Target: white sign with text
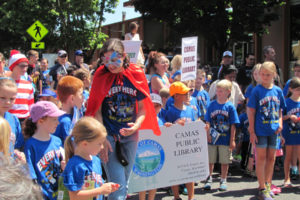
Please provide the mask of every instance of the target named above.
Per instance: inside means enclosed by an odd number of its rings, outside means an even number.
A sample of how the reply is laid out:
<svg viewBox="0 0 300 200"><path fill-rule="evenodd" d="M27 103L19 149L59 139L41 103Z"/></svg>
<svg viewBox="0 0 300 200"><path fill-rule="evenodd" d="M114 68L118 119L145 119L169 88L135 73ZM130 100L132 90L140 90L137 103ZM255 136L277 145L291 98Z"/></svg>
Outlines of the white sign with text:
<svg viewBox="0 0 300 200"><path fill-rule="evenodd" d="M161 127L161 135L157 136L153 134L148 130L143 130L139 131L139 141L135 161L129 182L129 193L143 191L157 188L161 188L185 183L204 180L208 177L209 173L207 141L206 131L204 130L205 125L202 121L197 121L195 122L187 123L183 126L177 124L170 127Z"/></svg>
<svg viewBox="0 0 300 200"><path fill-rule="evenodd" d="M138 56L140 49L140 47L142 42L141 40L139 41L125 40L121 42L123 43L125 50L126 54L129 56L130 60L131 63L135 63L136 65L138 57Z"/></svg>
<svg viewBox="0 0 300 200"><path fill-rule="evenodd" d="M182 56L181 75L181 81L194 80L196 79L197 65L197 51L198 37L189 37L185 38L182 38Z"/></svg>

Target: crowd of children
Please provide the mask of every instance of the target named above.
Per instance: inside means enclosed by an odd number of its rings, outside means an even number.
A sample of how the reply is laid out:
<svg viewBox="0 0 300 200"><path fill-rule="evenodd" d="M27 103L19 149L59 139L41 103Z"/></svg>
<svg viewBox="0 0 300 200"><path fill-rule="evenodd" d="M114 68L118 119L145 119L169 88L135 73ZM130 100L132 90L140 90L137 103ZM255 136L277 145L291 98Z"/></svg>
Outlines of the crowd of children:
<svg viewBox="0 0 300 200"><path fill-rule="evenodd" d="M99 153L108 148L116 150L117 137L126 138L123 145L129 142L136 146L137 138L135 131L142 124L145 117L143 101L151 97L159 126L170 126L176 123L183 125L192 121L203 120L206 124L210 173L204 185L204 190L211 190L213 183L212 175L216 162L221 164L221 175L219 191L227 191L227 176L233 153L242 154L241 167L246 173L258 178L258 196L265 200L273 200L276 187L272 186L272 179L276 155L281 146L285 145L284 176L283 187L292 187L290 168L294 174L298 171L297 165L300 159L300 61L294 65L295 77L289 80L283 90L273 83L277 72L274 62L265 62L254 66L252 72L252 82L247 88L244 95L235 80L238 70L232 65L222 68L219 78L208 87L207 75L203 69L198 69L196 80L180 82L180 67L168 74L169 61L163 53L157 52L150 53L148 70L151 74L149 83L133 83L132 80L138 80L138 74L125 74L121 77L117 76L120 65L125 63L123 71L135 69L121 54L115 54L115 50L107 50L104 54L104 66L98 70L110 71L116 80L111 80L112 87L108 92L117 93L117 87L127 87L137 91L132 101L136 102L141 114L136 116L139 125L127 123L119 127L119 122L113 120L122 119L129 108L136 109L129 106L119 115L113 112L115 103L123 100L113 98L114 96L105 95L101 102L107 106L98 108L93 114L96 118L84 116L87 107L92 79L90 73L86 68L68 69L64 75L57 73L55 77L50 78L47 58L40 61L40 71L34 69L28 70L29 67L36 68L26 56L17 51L12 51L8 64L10 70L0 77L0 141L1 163L7 162L9 156L18 163L26 163L28 169L23 169L40 188L44 199L103 199L103 195L122 192L121 196L127 193L128 172L122 183L114 180L119 180L121 175L114 178L110 170L114 169L119 157L111 167L108 161L114 153L110 152L104 160L99 158ZM195 199L194 182L184 184L189 200ZM175 200L180 200L180 186L171 186ZM102 176L101 162L107 171L108 179L114 181L106 183ZM148 191L148 200L155 200L156 189ZM141 200L146 199L146 191L138 193ZM35 187L29 191L39 197L39 191ZM175 57L180 63L181 55ZM149 87L152 94L145 93ZM57 83L53 86L53 79L57 79ZM66 56L61 50L58 55ZM36 78L37 71L42 74ZM111 79L103 75L104 80ZM146 80L144 74L141 80ZM97 89L105 88L100 85ZM30 55L35 55L34 50ZM142 91L137 90L138 86Z"/></svg>

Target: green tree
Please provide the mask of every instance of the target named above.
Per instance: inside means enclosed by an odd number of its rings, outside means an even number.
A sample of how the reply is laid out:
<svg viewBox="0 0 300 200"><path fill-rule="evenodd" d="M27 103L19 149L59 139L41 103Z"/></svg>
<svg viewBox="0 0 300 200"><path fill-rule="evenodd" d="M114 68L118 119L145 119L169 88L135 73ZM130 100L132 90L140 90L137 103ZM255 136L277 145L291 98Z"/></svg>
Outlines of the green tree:
<svg viewBox="0 0 300 200"><path fill-rule="evenodd" d="M273 20L277 20L278 16L273 9L285 2L282 0L270 0L266 1L260 0L253 0L249 1L241 0L211 0L207 1L195 0L153 0L149 1L137 0L132 0L135 9L142 13L144 17L154 19L165 22L176 32L179 37L173 39L179 41L181 37L186 36L201 35L208 41L209 45L215 48L218 52L218 56L234 42L241 41L249 41L251 38L253 33L262 34L266 32L266 28Z"/></svg>
<svg viewBox="0 0 300 200"><path fill-rule="evenodd" d="M63 49L70 50L79 49L85 49L95 51L107 36L101 32L101 26L103 21L105 20L103 16L104 12L114 12L113 10L119 2L119 0L34 0L2 0L0 3L0 32L1 36L0 43L0 51L9 50L13 48L25 50L30 49L30 44L33 40L26 32L27 28L33 24L38 19L49 31L47 35L42 41L46 43L46 48L50 50Z"/></svg>

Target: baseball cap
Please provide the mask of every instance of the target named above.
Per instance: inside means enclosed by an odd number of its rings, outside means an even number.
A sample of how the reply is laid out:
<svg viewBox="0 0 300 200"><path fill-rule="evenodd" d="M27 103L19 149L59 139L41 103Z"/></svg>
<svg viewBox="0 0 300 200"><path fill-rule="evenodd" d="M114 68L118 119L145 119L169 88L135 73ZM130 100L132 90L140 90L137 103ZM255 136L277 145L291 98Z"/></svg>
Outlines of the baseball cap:
<svg viewBox="0 0 300 200"><path fill-rule="evenodd" d="M227 56L232 57L232 52L230 51L226 51L223 53L223 57Z"/></svg>
<svg viewBox="0 0 300 200"><path fill-rule="evenodd" d="M43 117L47 116L52 117L58 117L64 114L65 114L65 112L58 109L58 107L53 103L49 101L39 101L31 106L30 113L31 119L32 117L32 122L36 122Z"/></svg>
<svg viewBox="0 0 300 200"><path fill-rule="evenodd" d="M39 97L42 97L51 96L55 98L57 97L56 93L50 89L46 88L48 89L44 89L42 90L42 94L39 95Z"/></svg>
<svg viewBox="0 0 300 200"><path fill-rule="evenodd" d="M233 65L228 65L230 66L224 66L223 73L225 75L229 74L233 72L238 72L237 68Z"/></svg>
<svg viewBox="0 0 300 200"><path fill-rule="evenodd" d="M65 50L59 50L58 53L58 57L61 57L68 54L67 53Z"/></svg>
<svg viewBox="0 0 300 200"><path fill-rule="evenodd" d="M81 50L76 50L75 52L75 56L83 56L83 51Z"/></svg>
<svg viewBox="0 0 300 200"><path fill-rule="evenodd" d="M160 95L153 93L151 93L150 96L153 103L157 103L161 105L162 105L162 100L160 96Z"/></svg>
<svg viewBox="0 0 300 200"><path fill-rule="evenodd" d="M187 87L184 83L177 81L173 83L172 83L169 89L170 93L170 96L172 96L176 94L185 94L193 89Z"/></svg>

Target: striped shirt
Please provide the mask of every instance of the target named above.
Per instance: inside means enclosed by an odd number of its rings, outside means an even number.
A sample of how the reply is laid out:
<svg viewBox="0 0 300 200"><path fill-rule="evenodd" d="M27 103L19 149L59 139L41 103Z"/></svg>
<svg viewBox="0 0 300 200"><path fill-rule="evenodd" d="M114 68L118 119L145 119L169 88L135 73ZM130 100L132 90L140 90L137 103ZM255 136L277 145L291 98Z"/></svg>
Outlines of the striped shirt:
<svg viewBox="0 0 300 200"><path fill-rule="evenodd" d="M34 98L33 87L31 83L31 82L25 80L19 79L21 80L16 80L17 88L17 94L16 98L15 103L11 109L8 111L13 114L14 114L19 118L26 118L30 116L29 110L30 112L30 107L34 102Z"/></svg>

